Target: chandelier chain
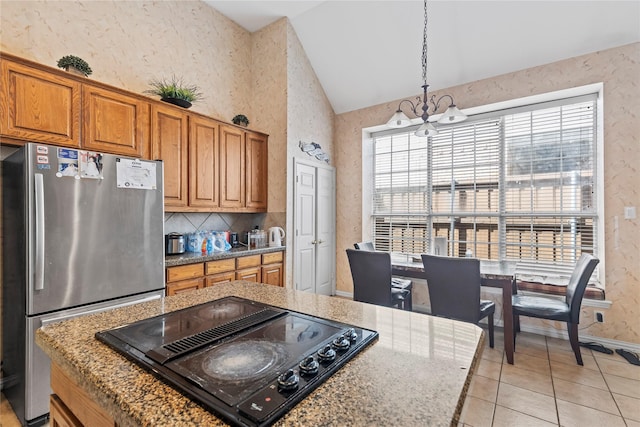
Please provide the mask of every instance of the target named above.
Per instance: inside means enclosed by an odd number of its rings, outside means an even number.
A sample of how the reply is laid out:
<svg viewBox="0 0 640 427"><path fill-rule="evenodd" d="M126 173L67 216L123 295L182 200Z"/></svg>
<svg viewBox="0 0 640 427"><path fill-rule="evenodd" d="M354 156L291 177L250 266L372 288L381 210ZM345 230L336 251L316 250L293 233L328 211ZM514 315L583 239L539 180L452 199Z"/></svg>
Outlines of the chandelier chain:
<svg viewBox="0 0 640 427"><path fill-rule="evenodd" d="M423 84L426 85L427 83L427 19L428 21L427 12L427 1L425 0L424 3L424 22L423 39L422 62L422 76Z"/></svg>

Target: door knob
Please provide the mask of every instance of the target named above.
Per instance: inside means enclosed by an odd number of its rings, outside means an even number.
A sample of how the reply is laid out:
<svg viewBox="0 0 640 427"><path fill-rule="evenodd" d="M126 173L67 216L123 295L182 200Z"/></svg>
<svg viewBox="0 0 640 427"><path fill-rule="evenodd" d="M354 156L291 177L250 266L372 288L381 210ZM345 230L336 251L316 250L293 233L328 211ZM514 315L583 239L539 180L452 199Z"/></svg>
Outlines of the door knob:
<svg viewBox="0 0 640 427"><path fill-rule="evenodd" d="M321 240L320 240L316 243L321 244L325 241Z"/></svg>

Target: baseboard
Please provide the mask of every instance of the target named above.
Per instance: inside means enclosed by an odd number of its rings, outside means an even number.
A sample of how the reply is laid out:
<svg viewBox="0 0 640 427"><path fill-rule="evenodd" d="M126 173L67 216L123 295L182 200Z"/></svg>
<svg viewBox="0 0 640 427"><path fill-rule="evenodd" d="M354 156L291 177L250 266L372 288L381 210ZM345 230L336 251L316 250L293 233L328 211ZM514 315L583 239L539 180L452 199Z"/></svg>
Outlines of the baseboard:
<svg viewBox="0 0 640 427"><path fill-rule="evenodd" d="M618 340L615 340L594 336L578 333L580 342L596 342L605 346L613 350L621 348L636 352L640 352L640 344L627 342ZM548 328L544 328L528 326L521 323L521 331L542 335L554 338L559 338L568 341L568 333L563 330Z"/></svg>
<svg viewBox="0 0 640 427"><path fill-rule="evenodd" d="M338 296L346 298L353 299L353 293L351 293L349 292L336 290L335 295Z"/></svg>

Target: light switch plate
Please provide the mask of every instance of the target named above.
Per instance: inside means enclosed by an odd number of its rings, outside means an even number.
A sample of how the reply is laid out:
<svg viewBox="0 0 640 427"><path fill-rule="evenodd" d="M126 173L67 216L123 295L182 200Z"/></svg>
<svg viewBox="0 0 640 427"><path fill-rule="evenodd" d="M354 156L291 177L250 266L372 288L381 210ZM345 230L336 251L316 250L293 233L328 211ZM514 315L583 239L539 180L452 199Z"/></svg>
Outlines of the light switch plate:
<svg viewBox="0 0 640 427"><path fill-rule="evenodd" d="M625 206L624 209L624 218L627 219L635 219L636 217L636 207L634 206Z"/></svg>

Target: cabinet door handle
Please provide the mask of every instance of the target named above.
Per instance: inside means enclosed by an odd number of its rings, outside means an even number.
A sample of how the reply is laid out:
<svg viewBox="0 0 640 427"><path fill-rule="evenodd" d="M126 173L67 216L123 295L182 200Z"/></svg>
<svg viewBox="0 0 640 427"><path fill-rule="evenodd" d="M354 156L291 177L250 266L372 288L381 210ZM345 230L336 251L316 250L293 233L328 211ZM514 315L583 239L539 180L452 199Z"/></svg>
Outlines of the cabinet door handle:
<svg viewBox="0 0 640 427"><path fill-rule="evenodd" d="M314 245L318 243L316 240L314 240L310 243Z"/></svg>
<svg viewBox="0 0 640 427"><path fill-rule="evenodd" d="M322 240L318 240L318 242L316 243L321 244L325 242Z"/></svg>

